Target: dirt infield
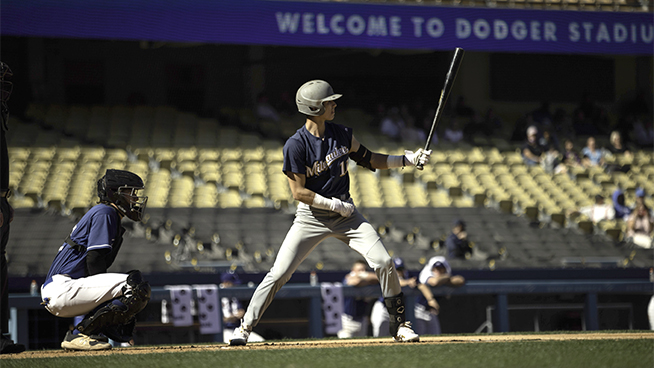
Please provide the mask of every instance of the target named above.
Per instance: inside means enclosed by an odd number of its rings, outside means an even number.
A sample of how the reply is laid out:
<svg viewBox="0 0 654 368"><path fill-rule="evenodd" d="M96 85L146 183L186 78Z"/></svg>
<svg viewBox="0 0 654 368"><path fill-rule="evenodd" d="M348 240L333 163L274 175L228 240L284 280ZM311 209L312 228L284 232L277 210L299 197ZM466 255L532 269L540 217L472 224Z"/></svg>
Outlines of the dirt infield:
<svg viewBox="0 0 654 368"><path fill-rule="evenodd" d="M225 344L190 345L134 347L119 348L106 351L88 352L57 350L26 351L20 354L0 355L0 359L51 358L66 356L93 356L123 354L137 354L195 352L226 350L258 350L291 349L328 348L361 346L377 346L394 343L389 337L376 339L353 339L339 340L333 339L313 340L284 341L252 343L242 347L231 347ZM654 339L654 332L617 332L611 333L600 332L596 333L580 333L524 334L516 334L500 335L496 334L484 335L440 336L423 336L418 344L486 343L525 341L552 341L575 340L612 340L635 339Z"/></svg>

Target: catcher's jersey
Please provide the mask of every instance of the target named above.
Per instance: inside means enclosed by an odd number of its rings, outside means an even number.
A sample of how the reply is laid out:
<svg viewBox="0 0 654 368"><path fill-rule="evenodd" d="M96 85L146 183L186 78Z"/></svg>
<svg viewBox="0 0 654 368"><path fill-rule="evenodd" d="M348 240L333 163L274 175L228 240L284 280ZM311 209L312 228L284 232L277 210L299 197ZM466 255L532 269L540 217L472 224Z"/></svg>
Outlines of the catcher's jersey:
<svg viewBox="0 0 654 368"><path fill-rule="evenodd" d="M307 179L304 187L327 198L349 196L349 185L348 164L349 152L352 141L352 129L338 124L326 122L324 138L316 137L309 132L304 125L292 136L286 142L283 150L284 156L283 171L304 174Z"/></svg>
<svg viewBox="0 0 654 368"><path fill-rule="evenodd" d="M64 242L58 251L47 275L45 285L51 281L53 275L62 274L66 274L75 279L88 276L86 264L86 255L89 250L95 250L105 248L111 250L117 233L120 222L120 218L116 210L109 205L99 204L90 209L80 220L74 227L70 235L71 240L84 247L86 251L82 252L75 250L68 244Z"/></svg>

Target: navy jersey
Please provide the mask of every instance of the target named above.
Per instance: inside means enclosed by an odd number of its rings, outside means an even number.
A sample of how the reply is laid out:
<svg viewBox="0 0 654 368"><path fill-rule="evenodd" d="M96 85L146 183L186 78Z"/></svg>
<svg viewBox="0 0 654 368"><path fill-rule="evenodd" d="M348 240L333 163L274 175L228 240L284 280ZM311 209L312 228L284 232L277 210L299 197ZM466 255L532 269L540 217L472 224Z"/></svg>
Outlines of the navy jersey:
<svg viewBox="0 0 654 368"><path fill-rule="evenodd" d="M349 196L349 185L348 164L349 152L352 141L352 129L338 124L326 122L324 138L320 138L313 135L303 126L292 136L286 142L283 150L284 156L283 171L304 174L306 178L305 188L306 188L327 198Z"/></svg>
<svg viewBox="0 0 654 368"><path fill-rule="evenodd" d="M112 245L116 237L120 223L120 218L117 212L113 207L103 204L98 204L90 209L80 220L74 227L70 235L72 240L85 248L84 252L77 251L68 244L64 242L57 253L48 273L44 285L51 281L53 275L64 274L76 279L88 276L86 264L86 255L89 250L105 249L112 250Z"/></svg>

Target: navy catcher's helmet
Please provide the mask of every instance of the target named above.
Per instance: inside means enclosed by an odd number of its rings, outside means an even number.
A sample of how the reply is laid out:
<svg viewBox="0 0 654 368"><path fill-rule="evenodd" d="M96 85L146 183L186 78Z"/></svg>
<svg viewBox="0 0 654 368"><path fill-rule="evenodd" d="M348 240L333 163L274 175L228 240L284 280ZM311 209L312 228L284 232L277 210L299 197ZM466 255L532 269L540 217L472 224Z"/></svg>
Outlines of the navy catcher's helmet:
<svg viewBox="0 0 654 368"><path fill-rule="evenodd" d="M108 169L103 177L98 180L97 185L97 191L100 202L113 203L122 214L134 221L141 221L146 205L148 196L139 196L139 191L144 190L144 184L141 178L137 175L129 171L121 170Z"/></svg>

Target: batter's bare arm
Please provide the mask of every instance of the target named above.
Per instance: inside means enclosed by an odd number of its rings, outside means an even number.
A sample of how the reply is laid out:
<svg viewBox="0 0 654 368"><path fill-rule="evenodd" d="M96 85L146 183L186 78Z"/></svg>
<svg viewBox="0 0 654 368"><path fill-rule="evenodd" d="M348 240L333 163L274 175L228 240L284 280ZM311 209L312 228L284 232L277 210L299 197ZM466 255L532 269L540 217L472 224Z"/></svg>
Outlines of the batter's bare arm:
<svg viewBox="0 0 654 368"><path fill-rule="evenodd" d="M419 149L416 152L406 151L404 155L390 155L378 153L370 151L364 146L353 136L350 151L350 157L361 166L365 167L374 171L376 169L386 169L410 166L415 166L417 162L421 162L423 165L428 162L432 150L426 151Z"/></svg>

